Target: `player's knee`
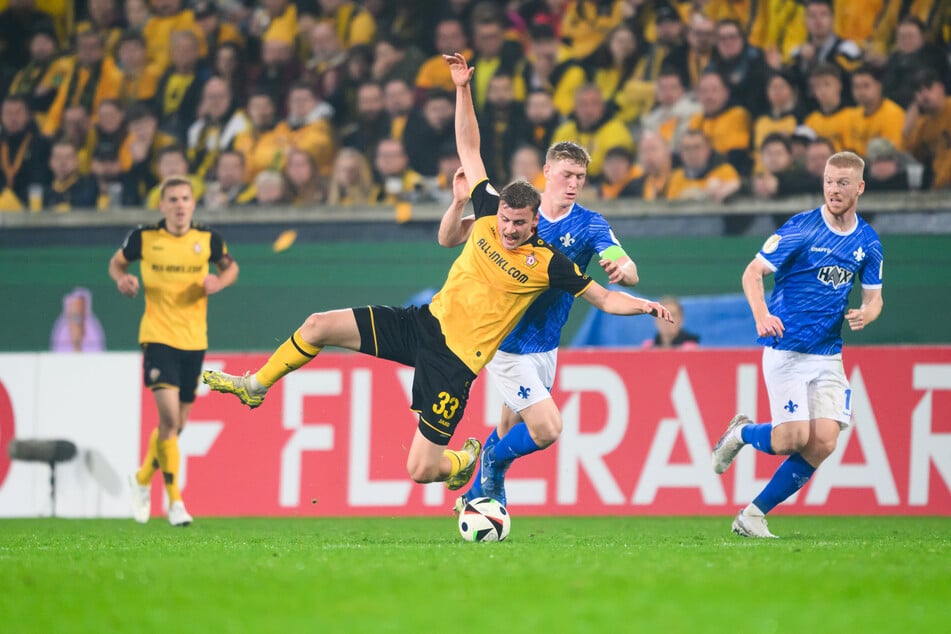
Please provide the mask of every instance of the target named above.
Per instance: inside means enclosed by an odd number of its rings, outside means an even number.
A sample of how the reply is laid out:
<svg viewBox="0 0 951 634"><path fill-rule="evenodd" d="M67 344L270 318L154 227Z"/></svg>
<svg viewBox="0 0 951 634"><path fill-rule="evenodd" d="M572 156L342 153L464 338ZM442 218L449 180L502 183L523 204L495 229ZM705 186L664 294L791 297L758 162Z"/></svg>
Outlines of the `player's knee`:
<svg viewBox="0 0 951 634"><path fill-rule="evenodd" d="M560 416L555 416L544 420L535 426L529 428L530 433L535 443L541 448L545 448L556 442L560 435L563 427Z"/></svg>
<svg viewBox="0 0 951 634"><path fill-rule="evenodd" d="M322 313L313 313L306 318L300 329L301 335L307 343L321 341L321 336L325 329L325 315Z"/></svg>
<svg viewBox="0 0 951 634"><path fill-rule="evenodd" d="M835 437L830 437L826 438L820 437L814 437L809 444L810 453L813 458L820 461L824 461L836 448L837 440Z"/></svg>

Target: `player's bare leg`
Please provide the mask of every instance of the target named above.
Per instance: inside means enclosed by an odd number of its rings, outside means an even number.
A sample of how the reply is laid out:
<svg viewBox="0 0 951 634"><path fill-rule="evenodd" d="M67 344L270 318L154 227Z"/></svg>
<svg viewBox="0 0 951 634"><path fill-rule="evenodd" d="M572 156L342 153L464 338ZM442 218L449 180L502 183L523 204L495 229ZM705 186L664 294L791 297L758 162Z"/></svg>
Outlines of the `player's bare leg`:
<svg viewBox="0 0 951 634"><path fill-rule="evenodd" d="M264 365L254 373L247 372L243 375L233 375L218 371L203 371L202 380L214 391L233 394L244 404L253 409L261 405L268 389L282 377L308 363L319 354L324 346L333 346L358 351L361 343L360 335L352 309L343 309L311 314L296 332L275 351Z"/></svg>
<svg viewBox="0 0 951 634"><path fill-rule="evenodd" d="M417 428L407 460L407 470L410 476L415 482L422 483L445 481L449 490L455 490L465 485L470 479L475 468L481 447L481 442L474 438L467 438L461 450L450 450L429 440Z"/></svg>

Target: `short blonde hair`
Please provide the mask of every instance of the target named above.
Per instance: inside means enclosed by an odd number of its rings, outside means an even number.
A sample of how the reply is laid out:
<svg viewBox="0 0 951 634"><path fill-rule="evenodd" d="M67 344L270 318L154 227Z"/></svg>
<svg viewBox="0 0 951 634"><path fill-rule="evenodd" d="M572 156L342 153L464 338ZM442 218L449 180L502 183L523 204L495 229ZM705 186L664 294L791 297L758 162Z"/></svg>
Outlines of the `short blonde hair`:
<svg viewBox="0 0 951 634"><path fill-rule="evenodd" d="M855 153L850 151L843 151L833 154L827 161L827 166L839 168L851 168L857 170L860 174L864 173L865 161Z"/></svg>
<svg viewBox="0 0 951 634"><path fill-rule="evenodd" d="M164 199L167 190L172 187L183 186L187 186L194 196L193 187L191 181L187 178L183 176L172 176L167 178L161 183L159 191L161 199Z"/></svg>

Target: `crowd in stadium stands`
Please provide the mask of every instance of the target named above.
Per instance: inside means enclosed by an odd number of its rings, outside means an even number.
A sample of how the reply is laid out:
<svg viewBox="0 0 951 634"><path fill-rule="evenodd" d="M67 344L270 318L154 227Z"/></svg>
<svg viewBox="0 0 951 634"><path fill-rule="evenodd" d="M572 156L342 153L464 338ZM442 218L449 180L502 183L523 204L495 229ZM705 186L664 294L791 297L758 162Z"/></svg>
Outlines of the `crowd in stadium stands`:
<svg viewBox="0 0 951 634"><path fill-rule="evenodd" d="M454 149L454 87L442 55L462 51L476 69L472 86L481 132L483 158L491 180L499 185L520 176L541 187L544 152L553 141L575 140L592 154L586 199L703 200L720 203L738 195L772 198L818 190L826 157L849 148L866 158L869 191L951 188L951 0L297 0L0 0L0 211L157 206L157 184L168 175L188 175L202 204L210 208L258 204L306 206L387 204L450 201L452 173L460 165Z"/></svg>

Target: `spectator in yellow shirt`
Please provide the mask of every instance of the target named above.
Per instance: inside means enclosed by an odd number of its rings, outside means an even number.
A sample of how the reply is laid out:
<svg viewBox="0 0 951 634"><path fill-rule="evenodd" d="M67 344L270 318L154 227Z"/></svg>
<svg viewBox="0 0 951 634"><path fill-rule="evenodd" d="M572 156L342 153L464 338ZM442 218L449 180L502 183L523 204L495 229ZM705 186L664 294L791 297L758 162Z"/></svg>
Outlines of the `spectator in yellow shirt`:
<svg viewBox="0 0 951 634"><path fill-rule="evenodd" d="M333 23L344 48L349 48L356 45L370 44L375 40L377 29L376 22L370 13L355 2L348 0L319 0L321 11L321 19L326 19Z"/></svg>
<svg viewBox="0 0 951 634"><path fill-rule="evenodd" d="M850 109L843 106L843 95L842 72L836 65L826 63L816 66L810 74L809 81L810 88L818 104L818 108L805 116L803 123L814 131L820 137L826 138L832 142L836 152L846 149L846 138L851 116Z"/></svg>
<svg viewBox="0 0 951 634"><path fill-rule="evenodd" d="M149 18L142 30L142 34L147 44L147 55L149 63L155 64L160 71L164 72L170 61L171 47L171 34L177 31L188 30L194 34L199 44L199 57L204 57L207 53L203 31L196 25L193 10L183 8L183 0L152 0L151 5L154 12Z"/></svg>
<svg viewBox="0 0 951 634"><path fill-rule="evenodd" d="M850 110L845 139L845 147L862 156L866 154L867 145L871 138L880 137L887 139L898 151L902 149L902 136L901 132L905 118L905 111L891 100L883 97L882 90L881 71L865 64L854 72L851 78L853 96L858 105Z"/></svg>
<svg viewBox="0 0 951 634"><path fill-rule="evenodd" d="M600 177L606 153L612 147L619 146L634 150L635 144L629 131L622 121L608 112L600 89L595 84L587 84L577 90L573 116L556 130L553 136L552 142L569 141L577 143L586 149L591 157L591 161L588 166L588 173L591 178Z"/></svg>
<svg viewBox="0 0 951 634"><path fill-rule="evenodd" d="M419 92L424 92L434 89L439 89L452 93L455 89L448 66L442 56L460 52L469 60L473 52L469 49L464 27L461 21L455 18L447 18L437 23L435 30L435 43L436 55L429 58L420 66L415 82L416 87Z"/></svg>
<svg viewBox="0 0 951 634"><path fill-rule="evenodd" d="M716 72L709 71L702 74L697 92L702 111L693 116L688 127L692 130L700 130L711 145L714 151L722 156L741 174L749 174L752 162L750 150L751 120L750 114L744 107L732 104L730 86L725 79Z"/></svg>
<svg viewBox="0 0 951 634"><path fill-rule="evenodd" d="M933 69L923 69L917 73L915 79L916 91L914 104L908 108L903 133L904 146L917 160L926 166L926 182L930 179L931 189L942 189L951 186L951 97L947 96L945 85Z"/></svg>
<svg viewBox="0 0 951 634"><path fill-rule="evenodd" d="M682 138L680 145L681 166L673 170L667 192L667 200L712 201L720 204L739 190L741 184L740 177L736 170L720 156L715 153L709 139L699 130L688 130Z"/></svg>

